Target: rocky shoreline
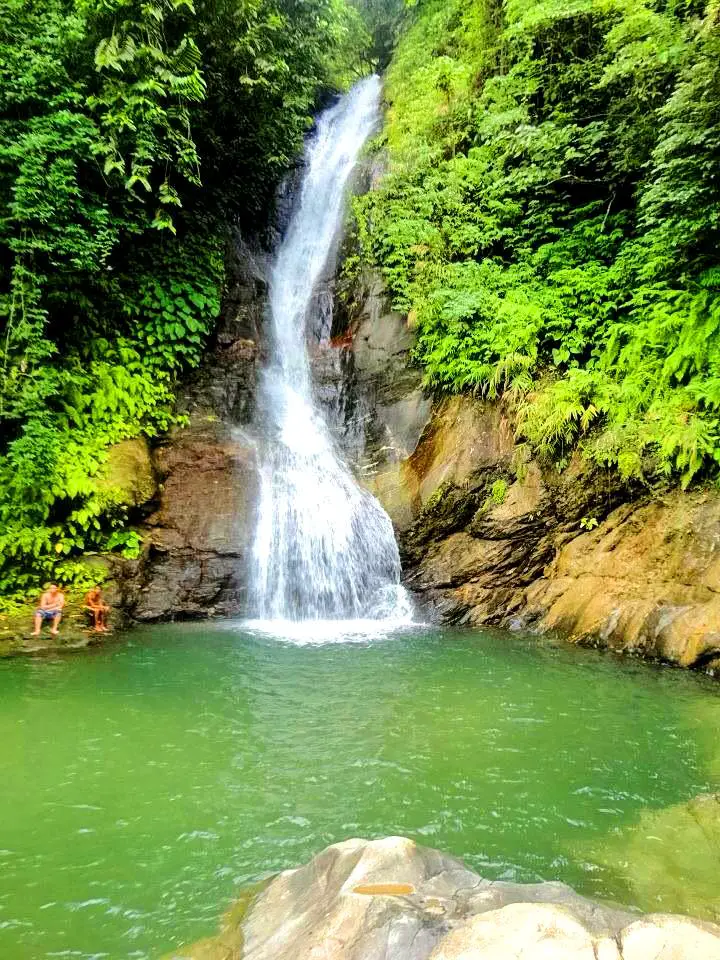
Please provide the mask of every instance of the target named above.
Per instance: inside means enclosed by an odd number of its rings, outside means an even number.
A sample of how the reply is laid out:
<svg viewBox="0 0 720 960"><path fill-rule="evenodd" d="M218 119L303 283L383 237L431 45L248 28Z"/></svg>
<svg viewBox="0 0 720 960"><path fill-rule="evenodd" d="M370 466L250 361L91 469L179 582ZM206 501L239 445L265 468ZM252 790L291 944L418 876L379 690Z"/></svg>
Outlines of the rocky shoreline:
<svg viewBox="0 0 720 960"><path fill-rule="evenodd" d="M474 626L493 625L517 631L561 634L573 642L716 674L720 667L720 500L715 491L649 493L624 487L614 476L590 470L578 455L561 474L527 457L514 441L513 425L500 406L456 398L437 404L418 446L410 458L389 467L375 481L376 491L398 526L408 584L444 621Z"/></svg>
<svg viewBox="0 0 720 960"><path fill-rule="evenodd" d="M434 960L606 960L720 960L720 925L669 914L642 915L586 899L562 883L519 884L484 880L458 860L400 837L371 841L354 839L328 847L304 867L277 875L249 904L245 898L227 916L219 936L171 953L168 960Z"/></svg>

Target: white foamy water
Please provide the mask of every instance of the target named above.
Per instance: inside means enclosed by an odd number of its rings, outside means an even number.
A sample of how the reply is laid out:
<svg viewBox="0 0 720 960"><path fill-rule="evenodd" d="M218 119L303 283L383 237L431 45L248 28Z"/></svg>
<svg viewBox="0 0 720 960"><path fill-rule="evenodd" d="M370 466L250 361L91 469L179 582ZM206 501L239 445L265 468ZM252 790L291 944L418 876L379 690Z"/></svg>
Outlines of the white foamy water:
<svg viewBox="0 0 720 960"><path fill-rule="evenodd" d="M377 124L381 82L375 77L367 78L320 117L316 132L307 148L305 173L299 205L277 254L270 282L270 360L262 376L259 394L262 438L259 449L261 489L251 577L251 614L262 621L276 621L272 631L286 636L289 624L310 621L371 621L373 625L406 622L410 619L408 600L400 584L401 564L391 522L377 501L360 487L337 450L325 420L313 400L307 329L316 329L311 311L319 309L313 296L336 247L346 207L348 181L363 146Z"/></svg>
<svg viewBox="0 0 720 960"><path fill-rule="evenodd" d="M330 643L356 643L365 644L372 641L386 640L396 637L409 630L425 629L412 622L408 615L407 619L396 619L392 620L365 618L338 620L306 620L302 621L280 620L248 620L243 623L243 629L251 634L300 646L324 645Z"/></svg>

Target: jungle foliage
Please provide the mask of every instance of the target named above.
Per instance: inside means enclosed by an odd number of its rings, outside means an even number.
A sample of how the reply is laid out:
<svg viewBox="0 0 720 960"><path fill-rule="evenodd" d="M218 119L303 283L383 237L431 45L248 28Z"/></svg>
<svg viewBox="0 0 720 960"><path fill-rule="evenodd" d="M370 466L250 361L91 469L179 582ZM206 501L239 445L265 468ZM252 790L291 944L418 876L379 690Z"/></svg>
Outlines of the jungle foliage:
<svg viewBox="0 0 720 960"><path fill-rule="evenodd" d="M137 546L137 537L123 532L128 510L100 483L108 446L128 438L155 435L172 425L175 381L197 362L219 312L227 220L246 226L263 223L277 182L298 152L318 95L337 87L370 40L358 13L340 0L46 0L1 0L0 33L0 594L37 586L38 577L83 578L81 553Z"/></svg>
<svg viewBox="0 0 720 960"><path fill-rule="evenodd" d="M407 311L418 332L417 356L431 388L504 398L514 406L519 434L541 454L562 463L579 443L587 456L632 478L679 477L683 485L720 474L720 8L716 0L453 0L421 0L414 22L398 47L387 79L388 121L378 146L387 152L389 171L379 191L358 202L363 258L382 269L398 309Z"/></svg>

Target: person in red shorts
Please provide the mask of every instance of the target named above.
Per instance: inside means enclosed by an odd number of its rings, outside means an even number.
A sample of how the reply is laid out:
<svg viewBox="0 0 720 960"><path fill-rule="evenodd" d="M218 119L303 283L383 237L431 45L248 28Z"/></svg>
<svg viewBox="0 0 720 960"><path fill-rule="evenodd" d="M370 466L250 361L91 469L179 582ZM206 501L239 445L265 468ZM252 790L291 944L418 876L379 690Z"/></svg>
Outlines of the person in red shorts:
<svg viewBox="0 0 720 960"><path fill-rule="evenodd" d="M92 618L94 630L97 632L107 632L107 615L110 608L105 602L99 585L95 587L87 593L85 600L85 608L89 613Z"/></svg>

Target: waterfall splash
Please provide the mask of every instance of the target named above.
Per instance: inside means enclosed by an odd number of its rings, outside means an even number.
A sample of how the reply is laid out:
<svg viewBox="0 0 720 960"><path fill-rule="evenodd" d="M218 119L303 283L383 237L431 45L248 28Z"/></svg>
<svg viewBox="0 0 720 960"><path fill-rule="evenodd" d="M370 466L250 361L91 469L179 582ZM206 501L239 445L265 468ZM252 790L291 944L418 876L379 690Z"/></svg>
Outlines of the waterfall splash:
<svg viewBox="0 0 720 960"><path fill-rule="evenodd" d="M278 252L270 280L270 359L261 379L259 399L263 438L260 444L260 498L251 577L251 603L254 615L263 620L301 622L326 620L381 621L409 619L409 604L400 584L400 559L391 522L377 501L360 487L337 452L328 427L313 400L307 329L313 329L314 292L337 245L344 215L347 184L360 151L377 123L380 88L378 77L367 78L320 117L316 133L308 146L300 203Z"/></svg>

